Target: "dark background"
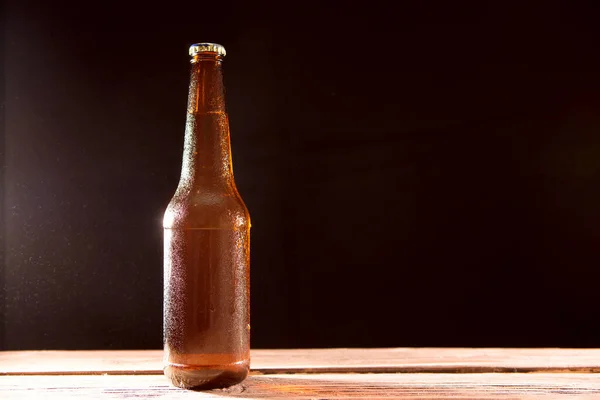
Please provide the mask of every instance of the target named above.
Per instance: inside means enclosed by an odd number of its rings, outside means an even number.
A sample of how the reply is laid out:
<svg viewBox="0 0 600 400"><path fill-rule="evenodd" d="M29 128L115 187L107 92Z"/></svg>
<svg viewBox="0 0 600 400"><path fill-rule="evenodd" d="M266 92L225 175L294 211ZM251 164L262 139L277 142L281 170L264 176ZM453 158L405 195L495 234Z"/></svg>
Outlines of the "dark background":
<svg viewBox="0 0 600 400"><path fill-rule="evenodd" d="M512 2L404 1L362 4L218 2L24 2L8 0L3 13L3 150L2 233L0 349L42 349L161 348L162 335L162 213L177 185L180 170L189 68L187 47L196 40L223 43L229 52L224 64L236 183L252 215L252 347L439 346L600 346L600 102L599 93L600 3L568 1Z"/></svg>

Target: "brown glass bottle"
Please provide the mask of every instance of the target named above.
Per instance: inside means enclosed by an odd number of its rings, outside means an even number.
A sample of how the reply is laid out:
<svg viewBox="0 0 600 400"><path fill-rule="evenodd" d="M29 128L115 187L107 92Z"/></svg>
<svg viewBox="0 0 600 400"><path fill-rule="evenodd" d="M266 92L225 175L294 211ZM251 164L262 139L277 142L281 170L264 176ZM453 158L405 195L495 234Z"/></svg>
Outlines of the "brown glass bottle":
<svg viewBox="0 0 600 400"><path fill-rule="evenodd" d="M249 242L250 216L236 188L232 169L228 117L226 113L221 63L226 51L219 44L201 43L190 47L192 62L181 177L175 194L168 206L164 216L164 372L177 387L204 389L230 386L244 380L249 371L250 353L249 276Z"/></svg>

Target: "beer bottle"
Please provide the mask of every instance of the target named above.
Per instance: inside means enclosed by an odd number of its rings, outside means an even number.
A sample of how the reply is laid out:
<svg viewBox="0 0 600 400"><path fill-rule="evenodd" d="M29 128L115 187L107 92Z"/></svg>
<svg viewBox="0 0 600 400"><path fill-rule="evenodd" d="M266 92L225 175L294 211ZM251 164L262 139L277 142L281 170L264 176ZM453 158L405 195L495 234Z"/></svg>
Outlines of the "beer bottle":
<svg viewBox="0 0 600 400"><path fill-rule="evenodd" d="M239 194L234 181L231 158L228 116L226 112L222 71L222 61L225 54L224 46L212 43L198 43L190 47L191 69L181 177L177 189L164 214L164 372L175 386L194 389L226 387L241 382L248 375L250 358L249 271L249 245L250 217L247 209Z"/></svg>

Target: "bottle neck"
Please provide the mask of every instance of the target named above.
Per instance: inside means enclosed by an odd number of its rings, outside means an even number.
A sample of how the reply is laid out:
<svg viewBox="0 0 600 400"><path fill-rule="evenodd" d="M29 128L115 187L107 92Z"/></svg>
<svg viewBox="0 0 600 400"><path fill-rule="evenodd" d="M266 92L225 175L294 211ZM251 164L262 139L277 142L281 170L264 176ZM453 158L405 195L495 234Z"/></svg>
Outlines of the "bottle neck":
<svg viewBox="0 0 600 400"><path fill-rule="evenodd" d="M186 122L181 181L180 185L191 188L200 187L232 187L233 183L228 117L225 108L225 101L223 80L221 64L221 57L214 55L198 55L192 61L191 75L188 98L187 118Z"/></svg>

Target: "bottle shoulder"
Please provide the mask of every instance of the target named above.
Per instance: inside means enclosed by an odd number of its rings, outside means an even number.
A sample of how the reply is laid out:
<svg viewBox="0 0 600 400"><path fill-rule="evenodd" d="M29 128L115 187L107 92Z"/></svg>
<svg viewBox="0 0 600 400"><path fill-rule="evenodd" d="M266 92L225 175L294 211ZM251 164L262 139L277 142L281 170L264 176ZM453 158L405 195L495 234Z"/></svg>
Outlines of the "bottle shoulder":
<svg viewBox="0 0 600 400"><path fill-rule="evenodd" d="M205 228L234 229L239 229L250 226L250 216L247 208L241 197L236 191L231 193L201 190L194 190L183 192L178 190L171 200L166 209L163 220L163 227L166 229L173 229L180 228L184 229Z"/></svg>

